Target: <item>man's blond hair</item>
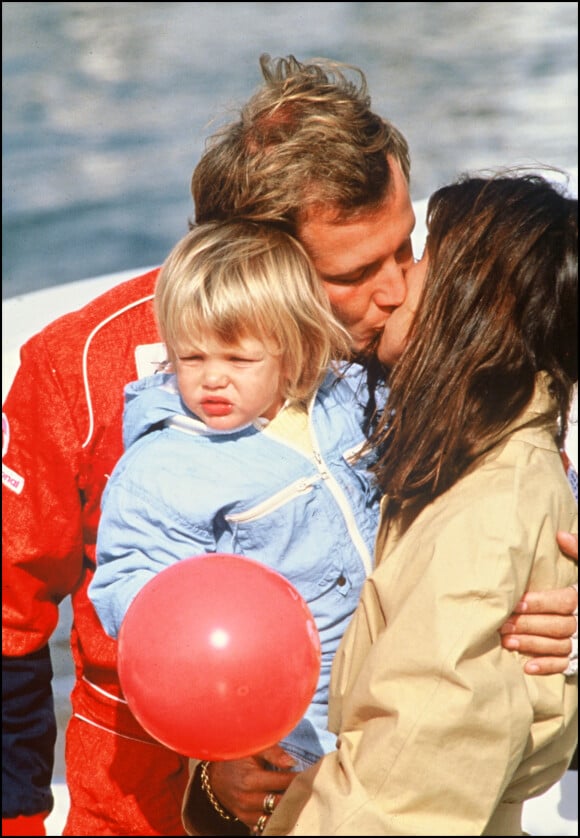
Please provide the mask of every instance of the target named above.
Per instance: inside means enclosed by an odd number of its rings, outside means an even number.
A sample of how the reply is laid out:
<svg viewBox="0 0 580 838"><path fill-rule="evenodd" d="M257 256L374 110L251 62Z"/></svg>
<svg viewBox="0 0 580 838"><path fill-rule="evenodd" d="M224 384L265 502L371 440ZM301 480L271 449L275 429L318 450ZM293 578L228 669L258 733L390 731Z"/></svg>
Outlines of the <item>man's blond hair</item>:
<svg viewBox="0 0 580 838"><path fill-rule="evenodd" d="M197 222L243 217L276 222L295 234L301 213L318 204L335 209L338 220L376 209L384 200L392 185L390 157L398 162L405 177L409 180L410 160L408 144L398 128L372 112L364 72L351 65L319 58L303 64L293 56L275 59L264 54L259 61L265 81L239 112L239 118L222 128L212 137L194 172L191 185Z"/></svg>

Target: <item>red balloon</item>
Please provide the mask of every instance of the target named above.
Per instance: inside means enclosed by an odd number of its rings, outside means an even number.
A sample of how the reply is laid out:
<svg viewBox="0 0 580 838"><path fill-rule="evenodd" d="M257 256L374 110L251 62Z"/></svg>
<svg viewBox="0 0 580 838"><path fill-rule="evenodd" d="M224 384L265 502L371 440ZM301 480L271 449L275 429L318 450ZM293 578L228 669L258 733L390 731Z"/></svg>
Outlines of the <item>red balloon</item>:
<svg viewBox="0 0 580 838"><path fill-rule="evenodd" d="M187 756L212 761L235 759L261 751L285 737L302 718L314 694L320 670L320 641L315 622L305 601L291 583L274 570L254 560L230 554L209 554L185 559L164 569L141 589L129 607L119 632L118 669L121 685L130 709L146 731L166 746Z"/></svg>

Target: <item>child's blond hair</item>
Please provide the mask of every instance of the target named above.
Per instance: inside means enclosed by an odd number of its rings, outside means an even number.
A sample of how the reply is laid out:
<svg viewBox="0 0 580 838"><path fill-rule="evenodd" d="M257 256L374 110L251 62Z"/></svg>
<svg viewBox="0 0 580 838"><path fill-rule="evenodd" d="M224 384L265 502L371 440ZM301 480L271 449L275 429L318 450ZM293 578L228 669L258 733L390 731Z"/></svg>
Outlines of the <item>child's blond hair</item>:
<svg viewBox="0 0 580 838"><path fill-rule="evenodd" d="M155 311L161 335L166 344L170 362L187 353L198 337L210 332L227 344L235 344L244 337L257 337L265 342L271 351L280 355L287 386L286 397L306 401L312 396L322 380L331 361L348 357L350 350L350 336L334 317L321 282L301 244L295 239L275 226L243 220L202 224L195 227L170 251L158 278L155 295Z"/></svg>

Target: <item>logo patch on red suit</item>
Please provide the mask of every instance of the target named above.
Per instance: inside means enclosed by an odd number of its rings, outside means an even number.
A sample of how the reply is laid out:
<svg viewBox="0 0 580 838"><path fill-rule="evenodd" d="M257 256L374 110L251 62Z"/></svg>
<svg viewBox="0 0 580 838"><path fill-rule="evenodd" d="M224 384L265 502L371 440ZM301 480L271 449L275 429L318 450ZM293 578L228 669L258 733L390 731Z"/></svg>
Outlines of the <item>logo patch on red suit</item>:
<svg viewBox="0 0 580 838"><path fill-rule="evenodd" d="M22 492L24 485L24 478L19 475L2 462L2 478L3 486L17 494ZM4 412L2 414L2 459L7 454L10 442L10 427L8 418Z"/></svg>

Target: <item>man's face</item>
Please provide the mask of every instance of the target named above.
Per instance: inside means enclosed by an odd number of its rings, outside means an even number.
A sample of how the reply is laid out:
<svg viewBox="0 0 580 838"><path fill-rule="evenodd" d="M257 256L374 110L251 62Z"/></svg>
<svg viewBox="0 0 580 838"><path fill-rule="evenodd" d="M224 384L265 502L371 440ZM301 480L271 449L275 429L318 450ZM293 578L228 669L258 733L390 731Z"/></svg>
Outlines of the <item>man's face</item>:
<svg viewBox="0 0 580 838"><path fill-rule="evenodd" d="M298 237L307 251L324 285L334 312L351 334L356 351L364 349L388 326L390 316L404 301L406 294L405 270L413 264L411 234L415 225L415 218L407 183L398 163L392 158L388 158L393 174L393 188L380 209L351 221L337 221L334 209L313 208L304 213L297 230Z"/></svg>

